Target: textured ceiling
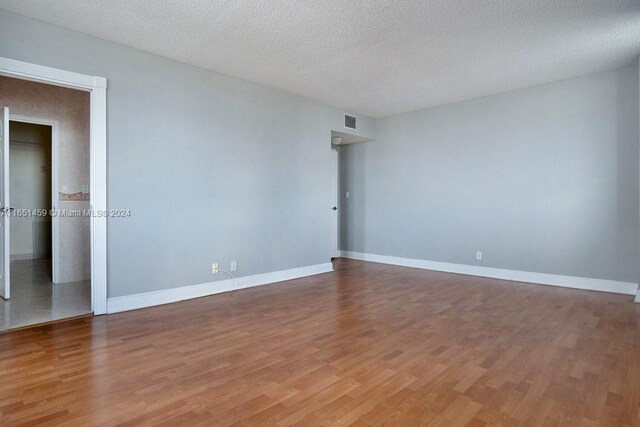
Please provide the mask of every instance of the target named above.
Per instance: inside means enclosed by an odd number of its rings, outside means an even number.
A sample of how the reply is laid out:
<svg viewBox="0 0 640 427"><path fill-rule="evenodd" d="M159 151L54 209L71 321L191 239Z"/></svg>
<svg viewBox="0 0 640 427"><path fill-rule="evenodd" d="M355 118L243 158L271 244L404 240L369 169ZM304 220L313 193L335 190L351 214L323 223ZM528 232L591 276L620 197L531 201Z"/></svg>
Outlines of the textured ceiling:
<svg viewBox="0 0 640 427"><path fill-rule="evenodd" d="M183 62L302 95L366 115L380 117L611 69L629 63L640 53L640 0L281 0L108 0L0 0L1 8Z"/></svg>

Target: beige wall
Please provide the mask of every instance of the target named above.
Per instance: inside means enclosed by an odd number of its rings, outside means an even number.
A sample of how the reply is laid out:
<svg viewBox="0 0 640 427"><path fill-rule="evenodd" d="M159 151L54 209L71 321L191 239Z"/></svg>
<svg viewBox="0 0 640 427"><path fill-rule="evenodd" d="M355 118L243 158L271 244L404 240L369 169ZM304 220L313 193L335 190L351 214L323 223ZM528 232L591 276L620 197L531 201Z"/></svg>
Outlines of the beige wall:
<svg viewBox="0 0 640 427"><path fill-rule="evenodd" d="M15 114L59 121L58 135L59 141L58 159L59 163L58 174L59 192L76 193L82 191L82 187L89 184L89 93L0 76L0 106L9 106L11 114ZM90 244L89 218L60 218L59 239L60 283L90 279ZM90 201L60 201L58 209L68 209L89 208Z"/></svg>

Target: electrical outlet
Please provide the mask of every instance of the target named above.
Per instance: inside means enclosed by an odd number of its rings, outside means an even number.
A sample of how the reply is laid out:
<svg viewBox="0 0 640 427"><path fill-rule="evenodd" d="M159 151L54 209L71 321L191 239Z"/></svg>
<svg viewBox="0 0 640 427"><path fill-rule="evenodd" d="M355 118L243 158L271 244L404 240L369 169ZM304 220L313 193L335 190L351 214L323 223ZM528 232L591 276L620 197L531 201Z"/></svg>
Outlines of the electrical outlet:
<svg viewBox="0 0 640 427"><path fill-rule="evenodd" d="M237 261L231 261L230 267L230 271L233 272L237 271Z"/></svg>
<svg viewBox="0 0 640 427"><path fill-rule="evenodd" d="M219 271L218 263L212 263L211 268L212 275L213 274L217 274Z"/></svg>
<svg viewBox="0 0 640 427"><path fill-rule="evenodd" d="M476 260L481 261L483 255L481 251L477 251L476 254Z"/></svg>

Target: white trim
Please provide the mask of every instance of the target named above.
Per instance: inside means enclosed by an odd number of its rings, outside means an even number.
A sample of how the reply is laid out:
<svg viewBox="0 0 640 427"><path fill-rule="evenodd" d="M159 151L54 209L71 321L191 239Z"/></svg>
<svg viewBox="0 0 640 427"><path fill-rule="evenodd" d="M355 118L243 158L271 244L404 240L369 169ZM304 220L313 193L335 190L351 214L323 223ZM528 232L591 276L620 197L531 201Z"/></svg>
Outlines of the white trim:
<svg viewBox="0 0 640 427"><path fill-rule="evenodd" d="M125 296L109 298L107 302L107 313L114 313L144 308L186 300L230 291L275 283L334 271L331 262L286 270L212 282L202 284L149 292Z"/></svg>
<svg viewBox="0 0 640 427"><path fill-rule="evenodd" d="M34 253L26 253L24 254L11 254L10 256L10 260L11 262L15 261L19 261L30 260L34 259L33 254Z"/></svg>
<svg viewBox="0 0 640 427"><path fill-rule="evenodd" d="M640 303L640 290L639 288L636 294L636 298L635 296L634 302L639 303Z"/></svg>
<svg viewBox="0 0 640 427"><path fill-rule="evenodd" d="M106 81L98 83L95 76L91 76L39 65L25 62L3 57L0 57L0 74L11 77L71 88L89 90L102 84L106 87Z"/></svg>
<svg viewBox="0 0 640 427"><path fill-rule="evenodd" d="M438 271L520 282L554 286L631 295L635 295L639 288L637 283L559 275L492 268L488 267L467 265L406 258L391 256L371 254L348 251L341 251L341 257L365 261Z"/></svg>
<svg viewBox="0 0 640 427"><path fill-rule="evenodd" d="M107 79L103 77L92 76L20 61L8 58L0 57L0 75L82 90L90 91L90 187L91 207L94 212L107 210L106 189L107 184L106 173L106 95ZM107 220L105 215L98 217L94 214L90 220L91 238L91 269L92 310L95 315L107 313L107 243L106 236Z"/></svg>
<svg viewBox="0 0 640 427"><path fill-rule="evenodd" d="M16 115L10 114L11 121L49 126L51 127L51 158L52 162L51 169L51 192L52 208L55 210L59 208L59 141L58 136L59 122L56 120L51 120L21 115ZM52 283L58 283L59 281L59 225L59 217L55 214L52 218Z"/></svg>
<svg viewBox="0 0 640 427"><path fill-rule="evenodd" d="M94 77L96 87L91 91L90 102L90 194L91 208L93 212L107 212L107 142L106 135L107 129L106 120L106 79ZM107 220L106 216L99 216L93 215L90 219L91 241L91 261L92 309L95 314L105 314L107 310Z"/></svg>
<svg viewBox="0 0 640 427"><path fill-rule="evenodd" d="M10 144L10 136L9 132L10 124L10 111L8 107L4 106L0 106L2 113L1 136L2 142L0 146L2 153L2 198L0 202L3 206L3 210L10 207L10 184L9 180L10 166L10 158L9 154ZM0 221L0 225L3 229L1 245L3 249L2 258L2 267L1 276L2 297L6 300L10 299L11 289L10 280L11 276L10 265L10 215L2 215Z"/></svg>

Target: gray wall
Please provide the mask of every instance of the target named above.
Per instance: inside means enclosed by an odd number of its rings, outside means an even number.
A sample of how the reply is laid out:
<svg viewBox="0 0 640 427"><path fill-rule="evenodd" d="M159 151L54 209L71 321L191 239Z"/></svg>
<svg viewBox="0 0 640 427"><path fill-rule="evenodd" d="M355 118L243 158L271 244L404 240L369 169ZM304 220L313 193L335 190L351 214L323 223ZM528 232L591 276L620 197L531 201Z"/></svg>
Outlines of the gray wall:
<svg viewBox="0 0 640 427"><path fill-rule="evenodd" d="M330 255L330 129L343 131L341 110L283 92L195 68L0 10L0 56L108 78L108 207L132 209L133 218L108 220L108 296L113 297L225 279L210 275L210 262L218 261L223 268L232 260L239 261L239 277L327 262ZM343 187L352 193L348 201L342 200L343 249L474 265L476 249L484 252L483 266L629 281L638 281L638 199L640 178L638 172L638 65L615 71L379 120L358 117L361 134L378 140L341 148Z"/></svg>
<svg viewBox="0 0 640 427"><path fill-rule="evenodd" d="M0 10L0 56L108 78L107 134L108 208L132 209L131 219L110 219L108 223L108 296L113 297L225 279L225 275L211 276L210 265L215 261L227 269L231 260L238 260L238 277L328 262L330 258L330 129L342 130L343 111L291 94L192 67ZM375 120L359 116L360 135L374 137Z"/></svg>
<svg viewBox="0 0 640 427"><path fill-rule="evenodd" d="M639 92L638 63L618 70L377 120L377 141L342 147L342 250L526 271L637 282L639 278L638 196L639 192ZM484 261L475 261L476 250L484 251ZM350 191L351 199L344 200L344 191Z"/></svg>

